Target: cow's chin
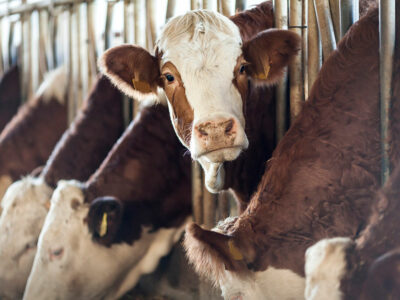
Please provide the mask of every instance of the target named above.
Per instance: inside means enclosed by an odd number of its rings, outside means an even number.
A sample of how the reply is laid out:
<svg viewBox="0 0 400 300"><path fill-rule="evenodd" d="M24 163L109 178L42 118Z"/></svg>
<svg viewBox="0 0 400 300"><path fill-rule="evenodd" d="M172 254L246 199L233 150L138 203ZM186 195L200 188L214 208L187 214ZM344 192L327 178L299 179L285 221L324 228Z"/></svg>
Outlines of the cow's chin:
<svg viewBox="0 0 400 300"><path fill-rule="evenodd" d="M230 161L234 160L239 156L243 149L244 148L240 146L237 146L233 147L223 148L203 153L199 156L199 159L205 160L211 163L217 164L218 163L222 163L226 161Z"/></svg>

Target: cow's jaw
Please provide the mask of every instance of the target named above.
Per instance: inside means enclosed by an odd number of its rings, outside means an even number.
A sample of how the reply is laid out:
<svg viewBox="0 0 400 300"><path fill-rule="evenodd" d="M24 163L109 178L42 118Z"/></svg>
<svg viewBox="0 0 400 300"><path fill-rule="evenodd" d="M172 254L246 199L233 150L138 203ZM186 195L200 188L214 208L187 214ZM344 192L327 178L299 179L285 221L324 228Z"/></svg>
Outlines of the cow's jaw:
<svg viewBox="0 0 400 300"><path fill-rule="evenodd" d="M155 232L143 227L140 239L129 245L125 243L114 244L109 248L94 242L86 221L89 209L89 204L85 203L82 191L83 184L75 181L60 181L51 199L51 207L39 238L38 249L24 295L24 300L49 299L117 299L134 286L142 274L152 272L156 267L160 258L168 253L173 245L179 240L184 228L184 224L177 228L160 229Z"/></svg>
<svg viewBox="0 0 400 300"><path fill-rule="evenodd" d="M36 251L37 240L43 223L48 210L48 205L52 191L52 189L45 184L42 179L34 178L26 178L12 184L7 191L4 197L3 202L4 210L0 218L0 298L11 299L21 298L33 261Z"/></svg>
<svg viewBox="0 0 400 300"><path fill-rule="evenodd" d="M217 191L222 185L212 178L222 178L214 171L221 170L220 166L223 162L235 160L243 150L248 147L248 140L245 131L245 121L243 109L243 94L235 83L237 76L237 67L241 64L242 50L242 42L238 28L232 21L220 15L215 14L215 19L208 21L209 16L203 16L199 12L185 17L193 19L180 21L172 20L166 25L157 44L161 71L165 92L168 99L170 114L174 128L181 141L190 151L192 158L200 161L206 172L206 177L210 178L208 188L212 191ZM172 75L173 81L168 80L168 75Z"/></svg>

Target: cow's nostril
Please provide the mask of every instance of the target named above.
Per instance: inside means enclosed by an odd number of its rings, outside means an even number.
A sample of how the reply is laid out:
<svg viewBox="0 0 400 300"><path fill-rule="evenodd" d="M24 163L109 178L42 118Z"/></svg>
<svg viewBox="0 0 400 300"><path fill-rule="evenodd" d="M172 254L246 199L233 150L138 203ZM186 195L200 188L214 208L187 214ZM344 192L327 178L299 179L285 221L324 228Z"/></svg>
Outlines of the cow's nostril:
<svg viewBox="0 0 400 300"><path fill-rule="evenodd" d="M233 125L234 123L232 119L228 121L225 128L225 134L229 134L233 128Z"/></svg>

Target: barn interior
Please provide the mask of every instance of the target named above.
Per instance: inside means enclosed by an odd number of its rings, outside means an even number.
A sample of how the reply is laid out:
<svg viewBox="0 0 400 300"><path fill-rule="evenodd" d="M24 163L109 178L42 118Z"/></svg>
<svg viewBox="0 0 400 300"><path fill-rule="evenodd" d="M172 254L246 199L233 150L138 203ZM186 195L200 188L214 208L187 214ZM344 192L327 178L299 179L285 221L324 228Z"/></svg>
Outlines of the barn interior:
<svg viewBox="0 0 400 300"><path fill-rule="evenodd" d="M98 61L106 50L124 44L133 44L141 47L153 54L162 29L169 20L192 10L207 9L229 17L255 7L264 1L250 0L47 0L0 0L0 119L0 150L12 127L13 116L19 113L18 109L37 97L41 84L46 80L47 72L63 67L66 75L66 108L67 128L82 116L88 98L100 75ZM389 149L389 109L391 105L392 66L395 48L396 4L394 0L270 0L274 15L273 28L288 30L299 35L301 45L297 55L290 62L282 79L272 87L268 87L273 94L274 112L272 140L275 148L300 113L310 94L313 85L323 64L337 49L338 43L346 34L351 26L372 8L378 6L380 11L380 77L382 172L382 186L390 176ZM107 296L94 293L92 297L67 298L60 289L58 299L160 299L180 299L212 300L223 299L220 289L211 282L199 276L186 257L183 245L184 225L180 234L149 271L139 271L140 276L120 296L118 292ZM239 197L231 188L212 194L205 185L205 174L199 162L190 160L190 196L187 200L190 205L190 221L210 230L222 220L240 215L241 211ZM144 104L124 94L121 103L123 129L133 126L134 119L141 120ZM0 300L22 299L24 290L14 293L2 292L10 282L1 283L2 277L0 273ZM7 189L15 180L3 175L0 164L0 195L11 194ZM18 175L18 179L41 174L42 169L38 166ZM156 189L149 177L141 182L148 189ZM69 289L81 290L85 282L75 282ZM0 261L10 259L0 248ZM110 251L117 246L105 243L102 247ZM14 85L19 85L16 92L9 91ZM182 151L182 157L190 157L187 151ZM15 261L10 265L19 268L19 262ZM9 75L17 66L18 74ZM112 222L105 213L106 224ZM59 178L86 181L79 178ZM44 284L39 288L44 290L49 287ZM26 150L31 151L31 146L27 143ZM102 265L103 261L99 259L96 264ZM45 133L37 138L39 143ZM102 236L100 224L98 235ZM102 135L101 131L92 135ZM77 125L72 126L77 132Z"/></svg>

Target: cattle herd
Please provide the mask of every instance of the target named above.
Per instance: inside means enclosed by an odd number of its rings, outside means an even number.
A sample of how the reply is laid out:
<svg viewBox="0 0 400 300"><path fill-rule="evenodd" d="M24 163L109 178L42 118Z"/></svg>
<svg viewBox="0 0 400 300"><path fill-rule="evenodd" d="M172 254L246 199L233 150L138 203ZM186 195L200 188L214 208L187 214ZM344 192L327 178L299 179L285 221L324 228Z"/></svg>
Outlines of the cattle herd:
<svg viewBox="0 0 400 300"><path fill-rule="evenodd" d="M0 80L0 300L118 299L135 287L142 275L151 273L176 244L183 245L188 262L197 274L215 286L225 299L283 299L332 300L347 299L400 299L400 22L398 22L393 68L392 104L390 114L390 156L392 175L383 188L380 183L381 165L379 98L379 13L377 5L363 0L363 16L352 26L331 55L326 59L301 111L277 146L275 140L275 102L274 87L300 49L301 39L291 31L273 29L273 4L268 1L228 18L211 11L193 11L169 20L161 32L153 54L138 46L123 45L107 50L99 60L100 75L74 121L68 127L68 75L63 67L49 73L33 98L21 105L18 66L10 68ZM238 202L240 214L221 221L210 231L192 222L191 160L198 161L204 170L206 188L214 193L230 189ZM122 92L142 103L139 112L129 126L124 130ZM400 7L395 13L400 19Z"/></svg>

